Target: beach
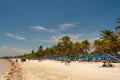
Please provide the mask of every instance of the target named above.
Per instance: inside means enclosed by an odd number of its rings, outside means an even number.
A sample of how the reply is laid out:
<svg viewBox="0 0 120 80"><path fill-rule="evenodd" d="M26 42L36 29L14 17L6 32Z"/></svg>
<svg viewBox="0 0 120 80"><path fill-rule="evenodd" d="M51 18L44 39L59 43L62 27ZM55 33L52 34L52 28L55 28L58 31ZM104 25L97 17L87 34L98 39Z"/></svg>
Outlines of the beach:
<svg viewBox="0 0 120 80"><path fill-rule="evenodd" d="M104 63L98 62L72 62L68 65L64 65L66 64L59 61L49 60L44 60L40 62L36 60L31 60L23 63L19 61L18 62L17 64L20 64L18 65L21 69L20 73L22 77L21 79L12 79L15 80L119 80L120 78L119 73L120 75L120 63L112 63L114 67L102 67L102 64Z"/></svg>
<svg viewBox="0 0 120 80"><path fill-rule="evenodd" d="M4 59L0 59L0 80L4 80L4 78L7 74L9 72L10 66L10 65L7 60Z"/></svg>

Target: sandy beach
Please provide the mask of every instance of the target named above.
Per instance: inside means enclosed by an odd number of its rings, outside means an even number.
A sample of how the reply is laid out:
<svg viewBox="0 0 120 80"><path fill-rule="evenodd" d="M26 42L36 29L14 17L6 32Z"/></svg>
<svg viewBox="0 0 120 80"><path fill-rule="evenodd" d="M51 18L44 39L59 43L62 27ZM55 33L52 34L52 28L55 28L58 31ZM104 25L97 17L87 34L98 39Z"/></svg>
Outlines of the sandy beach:
<svg viewBox="0 0 120 80"><path fill-rule="evenodd" d="M23 80L22 75L21 71L22 73L22 70L19 65L19 64L14 61L14 59L8 59L9 64L11 65L8 72L7 73L4 78L4 80Z"/></svg>
<svg viewBox="0 0 120 80"><path fill-rule="evenodd" d="M18 62L17 68L19 65L19 74L16 75L20 77L20 79L17 79L18 77L10 80L119 80L120 78L120 63L113 63L114 67L101 67L103 63L99 62L98 63L92 62L71 62L70 65L65 65L65 64L58 61L50 60L45 60L41 62L39 62L36 60L32 60L28 61L24 63Z"/></svg>
<svg viewBox="0 0 120 80"><path fill-rule="evenodd" d="M10 65L7 60L3 59L0 59L0 80L4 80L5 74L6 76L8 71L9 72Z"/></svg>

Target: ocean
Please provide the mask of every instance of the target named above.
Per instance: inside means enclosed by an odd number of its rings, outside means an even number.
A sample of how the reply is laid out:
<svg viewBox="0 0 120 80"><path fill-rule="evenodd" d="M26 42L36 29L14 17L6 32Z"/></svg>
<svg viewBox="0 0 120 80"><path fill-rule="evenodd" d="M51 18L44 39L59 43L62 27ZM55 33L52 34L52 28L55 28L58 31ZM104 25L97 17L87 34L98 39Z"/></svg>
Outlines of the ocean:
<svg viewBox="0 0 120 80"><path fill-rule="evenodd" d="M3 79L5 75L9 70L10 66L10 65L7 60L3 59L0 59L0 80L5 80Z"/></svg>

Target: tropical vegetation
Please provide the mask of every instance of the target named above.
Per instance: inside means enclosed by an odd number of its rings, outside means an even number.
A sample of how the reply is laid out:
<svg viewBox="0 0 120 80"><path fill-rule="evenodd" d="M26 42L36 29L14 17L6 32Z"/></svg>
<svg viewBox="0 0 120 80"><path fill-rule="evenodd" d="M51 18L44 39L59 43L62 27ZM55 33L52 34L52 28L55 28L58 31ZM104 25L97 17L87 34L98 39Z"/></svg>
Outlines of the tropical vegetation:
<svg viewBox="0 0 120 80"><path fill-rule="evenodd" d="M72 42L70 37L68 36L63 36L56 45L53 46L45 49L44 50L42 44L39 48L38 46L38 50L36 51L32 50L31 53L27 54L25 54L17 57L22 57L30 59L33 58L31 59L36 59L44 57L47 57L48 58L52 56L73 56L88 55L104 54L107 54L112 55L112 54L120 52L120 25L118 25L115 27L115 32L112 31L107 29L100 32L102 33L100 34L102 37L94 41L94 43L92 44L87 40L84 40L80 42ZM118 24L120 23L120 18L118 18L117 21ZM92 50L91 51L91 47L92 45Z"/></svg>

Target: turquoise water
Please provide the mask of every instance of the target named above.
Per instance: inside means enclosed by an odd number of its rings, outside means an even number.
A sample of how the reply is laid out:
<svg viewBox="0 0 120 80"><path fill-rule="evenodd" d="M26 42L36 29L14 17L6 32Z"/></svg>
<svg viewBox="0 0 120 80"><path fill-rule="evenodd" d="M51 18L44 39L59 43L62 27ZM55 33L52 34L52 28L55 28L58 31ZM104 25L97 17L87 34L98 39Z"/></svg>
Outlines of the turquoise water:
<svg viewBox="0 0 120 80"><path fill-rule="evenodd" d="M10 65L7 60L3 59L0 59L0 80L3 80L3 78L7 72L8 70L9 72Z"/></svg>

